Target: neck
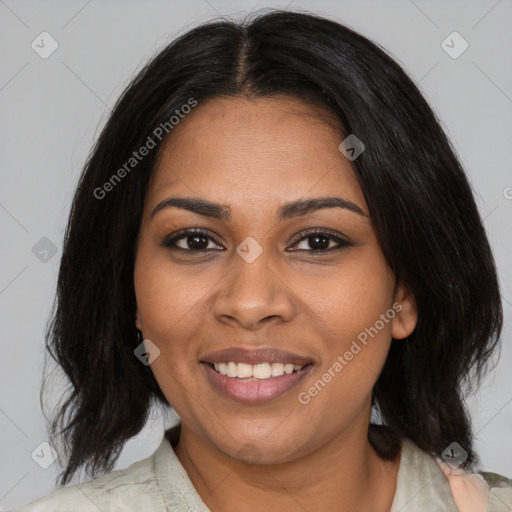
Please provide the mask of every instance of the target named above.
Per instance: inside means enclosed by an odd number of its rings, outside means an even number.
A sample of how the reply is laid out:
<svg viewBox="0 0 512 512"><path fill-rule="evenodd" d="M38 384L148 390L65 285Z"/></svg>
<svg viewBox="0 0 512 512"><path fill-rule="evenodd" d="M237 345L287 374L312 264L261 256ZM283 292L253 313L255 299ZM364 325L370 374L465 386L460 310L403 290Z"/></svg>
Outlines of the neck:
<svg viewBox="0 0 512 512"><path fill-rule="evenodd" d="M257 503L257 510L278 510L287 512L307 510L311 512L328 510L389 512L394 495L400 455L390 462L380 458L368 441L366 435L360 436L361 429L354 429L354 433L341 433L311 453L291 462L269 465L247 465L236 460L219 451L212 443L198 436L186 427L182 426L180 437L175 449L176 455L187 472L198 493L212 512L222 511L253 512Z"/></svg>

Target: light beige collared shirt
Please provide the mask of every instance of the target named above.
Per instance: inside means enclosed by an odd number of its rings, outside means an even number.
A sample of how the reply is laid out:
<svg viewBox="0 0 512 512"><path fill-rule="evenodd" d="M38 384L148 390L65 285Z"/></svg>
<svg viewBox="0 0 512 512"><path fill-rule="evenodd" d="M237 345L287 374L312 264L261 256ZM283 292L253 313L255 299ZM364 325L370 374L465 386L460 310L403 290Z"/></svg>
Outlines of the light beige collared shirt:
<svg viewBox="0 0 512 512"><path fill-rule="evenodd" d="M128 469L111 472L83 484L64 487L33 503L16 508L13 512L210 512L200 497L175 453L169 440L164 436L157 450L150 457L132 464ZM512 486L488 488L487 509L458 509L450 488L449 482L435 458L426 453L410 440L403 439L402 448L395 495L390 512L512 512Z"/></svg>

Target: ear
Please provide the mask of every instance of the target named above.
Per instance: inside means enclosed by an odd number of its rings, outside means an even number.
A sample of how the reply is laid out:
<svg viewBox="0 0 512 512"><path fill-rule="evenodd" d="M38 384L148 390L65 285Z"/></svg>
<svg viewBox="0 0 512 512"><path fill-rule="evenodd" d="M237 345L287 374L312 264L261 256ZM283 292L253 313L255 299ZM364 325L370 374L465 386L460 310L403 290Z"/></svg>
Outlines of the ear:
<svg viewBox="0 0 512 512"><path fill-rule="evenodd" d="M412 293L404 284L399 284L395 292L393 308L395 310L396 314L392 322L392 337L395 339L403 339L410 335L416 327L418 316L416 302Z"/></svg>
<svg viewBox="0 0 512 512"><path fill-rule="evenodd" d="M141 316L137 308L135 315L135 322L136 328L140 331L142 331L142 321Z"/></svg>

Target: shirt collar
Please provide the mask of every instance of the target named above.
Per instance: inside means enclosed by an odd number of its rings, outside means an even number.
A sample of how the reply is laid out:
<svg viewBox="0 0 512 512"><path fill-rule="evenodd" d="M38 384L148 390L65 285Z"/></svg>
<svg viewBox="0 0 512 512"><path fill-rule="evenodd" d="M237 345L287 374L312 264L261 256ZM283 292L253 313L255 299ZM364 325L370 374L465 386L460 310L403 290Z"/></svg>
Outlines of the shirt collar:
<svg viewBox="0 0 512 512"><path fill-rule="evenodd" d="M436 510L436 512L458 512L449 484L434 458L422 450L414 443L405 437L402 442L396 489L390 512L411 512L419 510ZM155 454L155 469L159 485L166 501L166 505L170 510L178 512L188 512L193 509L199 512L209 512L208 508L197 492L184 468L175 453L173 448L178 442L181 425L177 425L167 432Z"/></svg>
<svg viewBox="0 0 512 512"><path fill-rule="evenodd" d="M403 437L396 489L390 512L413 512L419 510L436 510L436 512L459 512L453 498L449 484L436 462L434 457L425 452L409 439Z"/></svg>

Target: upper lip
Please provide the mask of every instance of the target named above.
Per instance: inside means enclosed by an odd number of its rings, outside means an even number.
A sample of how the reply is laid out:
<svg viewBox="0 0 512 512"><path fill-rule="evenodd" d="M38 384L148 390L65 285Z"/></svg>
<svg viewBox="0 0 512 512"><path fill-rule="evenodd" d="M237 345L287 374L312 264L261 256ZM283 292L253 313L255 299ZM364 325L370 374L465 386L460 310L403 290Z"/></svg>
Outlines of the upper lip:
<svg viewBox="0 0 512 512"><path fill-rule="evenodd" d="M231 361L238 363L252 364L265 363L279 363L299 365L305 365L312 362L313 359L289 352L268 347L252 349L237 347L232 347L206 354L201 358L201 362L212 363L230 362Z"/></svg>

